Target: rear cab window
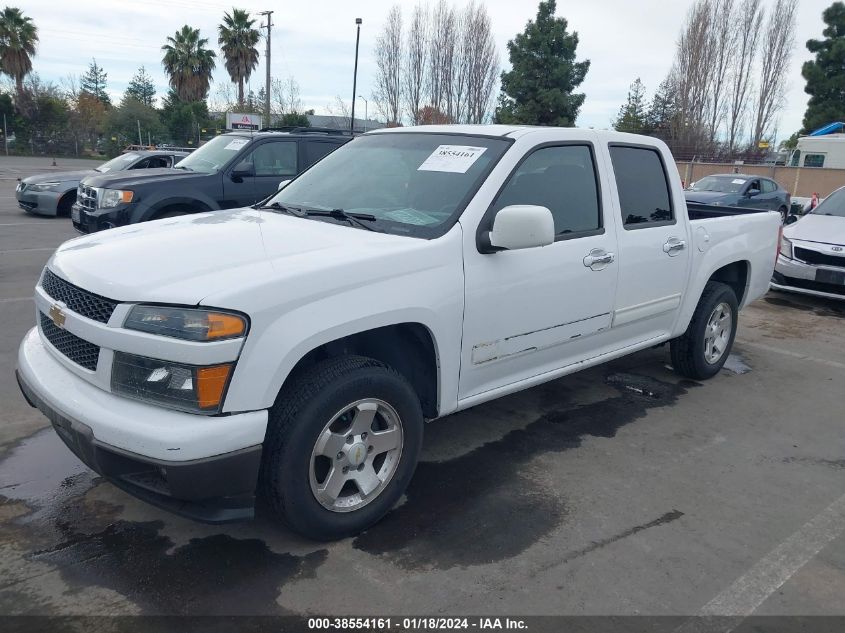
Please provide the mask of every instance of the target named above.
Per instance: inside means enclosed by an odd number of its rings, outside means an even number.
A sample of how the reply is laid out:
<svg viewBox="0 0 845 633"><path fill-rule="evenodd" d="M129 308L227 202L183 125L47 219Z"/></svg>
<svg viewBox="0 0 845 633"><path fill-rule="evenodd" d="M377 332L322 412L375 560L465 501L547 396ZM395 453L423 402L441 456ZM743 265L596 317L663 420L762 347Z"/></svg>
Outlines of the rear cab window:
<svg viewBox="0 0 845 633"><path fill-rule="evenodd" d="M623 225L626 230L630 230L675 224L676 219L671 198L671 191L665 166L660 152L655 148L640 146L611 144L609 148L618 193Z"/></svg>

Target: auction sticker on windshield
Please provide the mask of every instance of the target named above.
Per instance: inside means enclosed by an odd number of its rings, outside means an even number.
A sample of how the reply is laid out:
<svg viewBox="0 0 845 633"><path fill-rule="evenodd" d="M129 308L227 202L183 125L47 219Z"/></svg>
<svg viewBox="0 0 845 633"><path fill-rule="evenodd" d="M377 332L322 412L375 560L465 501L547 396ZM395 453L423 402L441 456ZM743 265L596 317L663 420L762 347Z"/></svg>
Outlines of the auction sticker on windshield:
<svg viewBox="0 0 845 633"><path fill-rule="evenodd" d="M465 173L476 161L487 148L479 147L455 145L440 145L432 153L418 168L418 171L433 171L442 172Z"/></svg>
<svg viewBox="0 0 845 633"><path fill-rule="evenodd" d="M240 149L249 143L249 139L234 139L228 143L223 149L235 151Z"/></svg>
<svg viewBox="0 0 845 633"><path fill-rule="evenodd" d="M732 184L743 184L747 181L744 179L733 179L732 182Z"/></svg>

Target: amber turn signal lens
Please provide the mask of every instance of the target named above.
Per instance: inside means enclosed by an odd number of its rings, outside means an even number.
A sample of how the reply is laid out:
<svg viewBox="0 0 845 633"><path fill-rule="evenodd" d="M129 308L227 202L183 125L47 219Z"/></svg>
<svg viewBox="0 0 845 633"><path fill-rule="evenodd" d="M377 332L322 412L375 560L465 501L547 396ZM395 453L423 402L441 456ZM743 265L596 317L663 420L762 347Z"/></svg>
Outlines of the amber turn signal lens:
<svg viewBox="0 0 845 633"><path fill-rule="evenodd" d="M207 339L210 340L221 338L227 338L234 337L244 334L245 326L244 320L240 317L228 314L218 313L208 313L207 318L208 327L207 334Z"/></svg>
<svg viewBox="0 0 845 633"><path fill-rule="evenodd" d="M223 394L233 365L222 365L197 368L196 373L196 391L198 404L201 409L205 409L217 407L221 402Z"/></svg>

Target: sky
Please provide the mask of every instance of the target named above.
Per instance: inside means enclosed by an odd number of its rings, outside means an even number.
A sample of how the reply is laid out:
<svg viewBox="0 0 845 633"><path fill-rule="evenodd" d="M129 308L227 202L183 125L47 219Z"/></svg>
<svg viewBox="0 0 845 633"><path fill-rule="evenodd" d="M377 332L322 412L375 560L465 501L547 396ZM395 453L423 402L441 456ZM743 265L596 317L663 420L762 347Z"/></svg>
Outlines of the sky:
<svg viewBox="0 0 845 633"><path fill-rule="evenodd" d="M161 67L161 48L166 38L186 23L198 28L217 50L217 24L232 5L220 0L28 0L20 6L39 26L40 40L33 67L43 80L58 82L70 75L82 75L93 57L108 73L108 90L117 100L138 67L144 65L153 78L161 97L167 90L167 79ZM692 0L557 0L557 15L565 17L579 36L578 59L591 59L591 68L579 90L587 95L576 124L581 127L608 128L624 100L631 82L639 76L650 95L669 71L680 26ZM284 3L267 0L238 0L236 6L254 13L274 9L271 57L271 75L278 78L294 77L300 85L303 106L323 113L340 97L351 102L355 39L355 18L362 18L357 93L371 100L375 73L373 46L387 12L395 0L316 0ZM796 46L787 78L786 106L782 113L778 136L783 139L800 128L807 101L800 67L811 56L804 45L809 38L820 38L824 26L820 14L833 0L799 0ZM503 68L508 68L506 43L536 15L537 0L483 0L490 14ZM265 80L264 41L260 42L260 63L250 80L250 87L257 92ZM210 95L213 100L218 84L229 79L219 61ZM356 116L364 115L365 101L358 99ZM401 0L407 17L415 2ZM453 0L453 6L463 7L467 0ZM762 0L768 8L775 0Z"/></svg>

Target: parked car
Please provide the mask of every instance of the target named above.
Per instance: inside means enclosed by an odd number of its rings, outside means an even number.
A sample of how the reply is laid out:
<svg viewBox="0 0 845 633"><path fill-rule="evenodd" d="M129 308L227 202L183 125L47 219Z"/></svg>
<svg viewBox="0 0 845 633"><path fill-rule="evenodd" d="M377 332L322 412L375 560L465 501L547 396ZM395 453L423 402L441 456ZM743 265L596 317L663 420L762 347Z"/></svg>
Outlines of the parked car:
<svg viewBox="0 0 845 633"><path fill-rule="evenodd" d="M346 132L321 128L296 128L289 132L268 131L227 133L210 140L178 165L177 170L152 170L139 174L96 174L86 178L80 183L77 200L72 209L73 225L79 232L89 233L129 224L205 211L247 206L273 194L282 180L290 179L352 138Z"/></svg>
<svg viewBox="0 0 845 633"><path fill-rule="evenodd" d="M770 286L775 289L836 299L845 299L845 186L834 192L802 217L790 216L782 235L780 252Z"/></svg>
<svg viewBox="0 0 845 633"><path fill-rule="evenodd" d="M119 228L65 242L50 259L35 290L37 323L20 345L17 374L25 398L49 417L61 439L90 467L125 490L159 506L208 522L250 518L257 492L292 529L314 538L331 539L365 530L393 507L414 475L425 422L667 341L676 372L700 380L716 375L729 355L736 331L738 310L767 292L782 223L775 212L685 204L669 148L659 139L615 132L543 127L457 125L397 128L366 133L333 152L260 205Z"/></svg>
<svg viewBox="0 0 845 633"><path fill-rule="evenodd" d="M685 191L685 197L687 201L723 206L747 207L752 208L766 209L778 211L785 221L791 206L790 194L785 190L774 180L753 175L733 174L718 174L705 177L692 184L690 188Z"/></svg>
<svg viewBox="0 0 845 633"><path fill-rule="evenodd" d="M27 212L40 215L53 216L59 215L68 216L76 199L78 186L81 180L88 176L132 170L172 167L189 153L185 151L161 150L139 150L122 154L93 169L64 172L54 172L27 177L20 181L16 189L16 196L20 208Z"/></svg>

